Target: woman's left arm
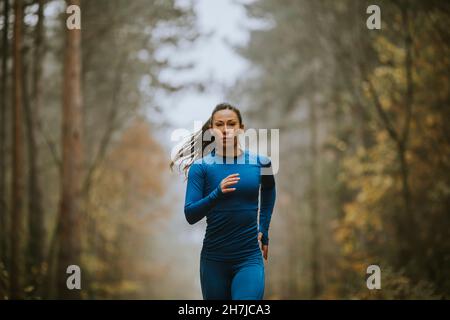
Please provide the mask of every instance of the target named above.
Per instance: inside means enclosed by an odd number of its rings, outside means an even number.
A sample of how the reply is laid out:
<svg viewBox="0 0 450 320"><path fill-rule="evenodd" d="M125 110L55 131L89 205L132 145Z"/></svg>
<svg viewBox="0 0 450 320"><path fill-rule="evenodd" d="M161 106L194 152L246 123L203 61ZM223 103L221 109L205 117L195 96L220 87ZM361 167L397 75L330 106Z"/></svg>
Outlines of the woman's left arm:
<svg viewBox="0 0 450 320"><path fill-rule="evenodd" d="M272 170L271 161L267 164L263 165L264 168L268 168L270 174L261 175L261 190L259 226L259 230L262 234L261 241L263 245L268 245L269 241L268 231L275 203L276 197L276 189L274 176Z"/></svg>

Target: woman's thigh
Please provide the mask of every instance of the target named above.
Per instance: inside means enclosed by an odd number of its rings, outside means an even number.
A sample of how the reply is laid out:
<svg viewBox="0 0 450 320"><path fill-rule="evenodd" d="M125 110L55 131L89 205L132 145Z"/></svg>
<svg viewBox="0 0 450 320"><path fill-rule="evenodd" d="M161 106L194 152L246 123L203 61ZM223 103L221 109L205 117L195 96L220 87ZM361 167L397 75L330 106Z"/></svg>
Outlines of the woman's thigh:
<svg viewBox="0 0 450 320"><path fill-rule="evenodd" d="M265 279L264 265L262 259L257 259L241 263L235 267L235 271L234 276L232 280L231 287L231 294L233 300L262 300L264 295Z"/></svg>
<svg viewBox="0 0 450 320"><path fill-rule="evenodd" d="M231 299L231 282L232 274L230 265L226 262L222 262L203 259L200 260L200 277L202 293L204 300L227 300Z"/></svg>

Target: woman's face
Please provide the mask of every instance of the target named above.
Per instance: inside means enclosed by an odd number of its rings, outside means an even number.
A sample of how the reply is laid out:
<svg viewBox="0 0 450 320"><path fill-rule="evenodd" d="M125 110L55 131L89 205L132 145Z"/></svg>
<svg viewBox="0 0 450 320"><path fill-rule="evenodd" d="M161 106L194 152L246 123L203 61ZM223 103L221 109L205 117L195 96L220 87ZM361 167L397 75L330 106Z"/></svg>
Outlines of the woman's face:
<svg viewBox="0 0 450 320"><path fill-rule="evenodd" d="M224 148L234 146L237 141L237 137L241 131L245 127L240 125L238 115L232 110L224 109L218 111L214 113L213 117L212 126L213 133L218 148Z"/></svg>

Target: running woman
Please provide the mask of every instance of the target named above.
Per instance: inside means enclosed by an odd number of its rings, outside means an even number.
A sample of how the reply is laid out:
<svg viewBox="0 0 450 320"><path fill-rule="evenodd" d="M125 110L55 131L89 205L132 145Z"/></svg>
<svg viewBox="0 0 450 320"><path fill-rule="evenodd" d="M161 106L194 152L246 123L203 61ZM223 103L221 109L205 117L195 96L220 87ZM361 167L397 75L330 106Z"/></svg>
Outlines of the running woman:
<svg viewBox="0 0 450 320"><path fill-rule="evenodd" d="M187 143L180 149L171 165L178 159L192 160L184 166L188 181L186 189L184 212L186 219L190 224L194 224L206 217L207 226L200 257L200 280L203 299L208 300L262 300L264 295L265 277L263 258L267 261L268 257L269 236L268 232L276 197L275 181L270 158L239 148L238 135L243 132L244 128L240 111L235 107L227 103L221 103L215 107L211 116L199 132L193 134ZM208 146L214 146L208 154L205 150ZM204 139L209 131L212 139ZM259 225L257 218L259 209Z"/></svg>

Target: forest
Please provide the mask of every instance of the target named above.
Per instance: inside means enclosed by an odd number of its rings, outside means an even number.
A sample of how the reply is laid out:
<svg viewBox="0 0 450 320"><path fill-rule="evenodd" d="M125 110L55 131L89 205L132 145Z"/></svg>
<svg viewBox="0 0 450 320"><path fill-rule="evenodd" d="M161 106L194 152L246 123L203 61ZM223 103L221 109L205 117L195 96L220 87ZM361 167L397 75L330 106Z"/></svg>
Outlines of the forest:
<svg viewBox="0 0 450 320"><path fill-rule="evenodd" d="M450 2L435 0L379 0L376 4L380 9L381 29L369 29L367 8L375 3L364 0L217 0L182 1L172 0L1 0L0 13L0 299L201 299L197 261L205 225L188 226L182 213L186 183L182 174L169 170L172 147L169 134L183 125L190 129L199 109L208 116L217 103L227 101L241 109L246 128L279 129L279 169L276 175L277 199L272 217L270 253L266 268L266 299L450 299L450 126ZM194 63L174 58L188 56L194 46L207 53L198 60L231 69L235 60L223 60L218 52L206 49L214 37L199 27L199 8L207 3L209 7L226 5L243 14L240 24L234 24L226 10L206 11L219 31L232 25L246 35L245 42L226 43L233 56L245 62L246 68L228 81L221 81L223 74L200 76ZM74 265L81 267L81 290L67 290L67 266ZM367 286L367 267L377 264L381 271L381 289L371 290ZM68 6L80 8L81 28L67 28ZM213 92L220 92L205 104L184 103L183 94L208 97Z"/></svg>

